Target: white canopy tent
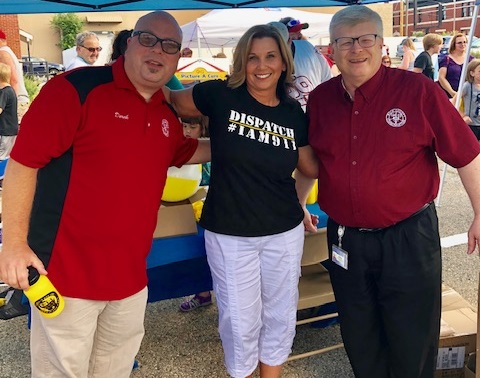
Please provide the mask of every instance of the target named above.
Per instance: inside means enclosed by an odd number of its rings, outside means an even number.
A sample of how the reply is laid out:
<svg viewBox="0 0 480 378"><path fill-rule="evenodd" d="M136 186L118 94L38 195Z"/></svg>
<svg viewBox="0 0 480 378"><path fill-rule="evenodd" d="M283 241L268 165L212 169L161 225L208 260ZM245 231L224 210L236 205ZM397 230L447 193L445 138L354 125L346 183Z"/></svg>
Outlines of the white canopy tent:
<svg viewBox="0 0 480 378"><path fill-rule="evenodd" d="M217 9L210 12L194 21L182 26L183 36L182 46L187 47L195 47L199 49L202 47L234 47L244 32L253 25L261 24L265 24L272 21L278 21L284 17L290 17L299 20L303 23L309 23L309 28L301 32L308 38L319 38L328 36L328 29L332 14L326 14L311 12L301 11L289 8L240 8L236 9Z"/></svg>

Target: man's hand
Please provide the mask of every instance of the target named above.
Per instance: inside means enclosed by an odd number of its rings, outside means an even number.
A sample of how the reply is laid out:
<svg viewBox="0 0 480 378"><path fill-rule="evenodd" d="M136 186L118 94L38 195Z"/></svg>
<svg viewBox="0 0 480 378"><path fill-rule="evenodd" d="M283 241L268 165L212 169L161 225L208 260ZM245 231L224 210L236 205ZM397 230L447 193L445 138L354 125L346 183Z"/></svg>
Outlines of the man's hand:
<svg viewBox="0 0 480 378"><path fill-rule="evenodd" d="M27 246L26 242L23 246L18 246L12 249L6 248L4 245L1 253L0 251L0 279L13 288L25 290L29 288L28 275L28 267L32 266L38 270L39 274L47 275L47 273L43 264L33 251Z"/></svg>
<svg viewBox="0 0 480 378"><path fill-rule="evenodd" d="M480 251L480 217L475 217L470 228L468 232L468 243L467 254L472 254L476 251L474 250Z"/></svg>

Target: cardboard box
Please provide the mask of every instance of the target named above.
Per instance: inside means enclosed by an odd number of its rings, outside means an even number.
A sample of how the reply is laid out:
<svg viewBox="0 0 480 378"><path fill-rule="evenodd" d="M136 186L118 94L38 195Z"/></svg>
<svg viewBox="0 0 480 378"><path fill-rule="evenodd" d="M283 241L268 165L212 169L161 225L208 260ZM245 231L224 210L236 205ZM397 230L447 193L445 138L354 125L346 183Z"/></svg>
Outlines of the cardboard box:
<svg viewBox="0 0 480 378"><path fill-rule="evenodd" d="M443 284L442 287L442 312L447 311L453 310L461 308L470 308L473 310L475 310L473 306L468 302L457 292L453 289Z"/></svg>
<svg viewBox="0 0 480 378"><path fill-rule="evenodd" d="M477 314L469 307L446 311L442 311L442 320L454 331L451 335L440 337L438 354L437 359L437 369L435 373L435 378L463 378L465 371L464 366L469 354L476 350L477 324Z"/></svg>
<svg viewBox="0 0 480 378"><path fill-rule="evenodd" d="M157 215L157 224L152 238L162 238L197 234L198 231L193 209L192 204L197 201L201 200L205 197L206 193L205 189L201 188L192 196L188 199L184 201L169 203L163 201Z"/></svg>
<svg viewBox="0 0 480 378"><path fill-rule="evenodd" d="M476 378L480 378L480 272L479 275L479 284L478 297L477 304L478 302L477 317L478 315L477 322L477 331L476 352Z"/></svg>
<svg viewBox="0 0 480 378"><path fill-rule="evenodd" d="M312 233L306 232L305 234L304 247L302 257L301 265L304 266L315 264L317 264L322 261L328 260L329 256L328 249L326 231L326 227L318 229L317 233Z"/></svg>
<svg viewBox="0 0 480 378"><path fill-rule="evenodd" d="M475 363L476 364L475 360L476 358L476 353L473 353L469 355L467 363L465 367L465 378L475 378L476 367Z"/></svg>

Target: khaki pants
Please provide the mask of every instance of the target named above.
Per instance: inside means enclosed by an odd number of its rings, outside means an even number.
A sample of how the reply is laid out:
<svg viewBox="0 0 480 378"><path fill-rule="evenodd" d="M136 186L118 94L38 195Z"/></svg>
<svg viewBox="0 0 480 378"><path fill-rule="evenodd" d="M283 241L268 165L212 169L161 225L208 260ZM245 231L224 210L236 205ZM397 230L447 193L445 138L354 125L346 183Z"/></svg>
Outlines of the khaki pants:
<svg viewBox="0 0 480 378"><path fill-rule="evenodd" d="M65 298L65 307L62 313L54 318L44 318L36 309L32 307L31 322L31 336L30 340L31 350L32 378L44 377L55 378L125 378L129 377L144 334L144 317L148 293L148 289L144 288L140 292L122 300L112 301L98 301L70 298Z"/></svg>

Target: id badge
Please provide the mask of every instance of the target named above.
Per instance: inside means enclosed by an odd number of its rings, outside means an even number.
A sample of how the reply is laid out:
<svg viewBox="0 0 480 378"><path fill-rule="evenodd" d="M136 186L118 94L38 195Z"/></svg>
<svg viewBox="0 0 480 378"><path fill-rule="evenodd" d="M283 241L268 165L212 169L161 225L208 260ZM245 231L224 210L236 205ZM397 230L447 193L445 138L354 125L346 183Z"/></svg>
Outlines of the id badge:
<svg viewBox="0 0 480 378"><path fill-rule="evenodd" d="M339 266L346 270L348 270L348 253L344 250L338 246L333 244L332 247L332 261Z"/></svg>

